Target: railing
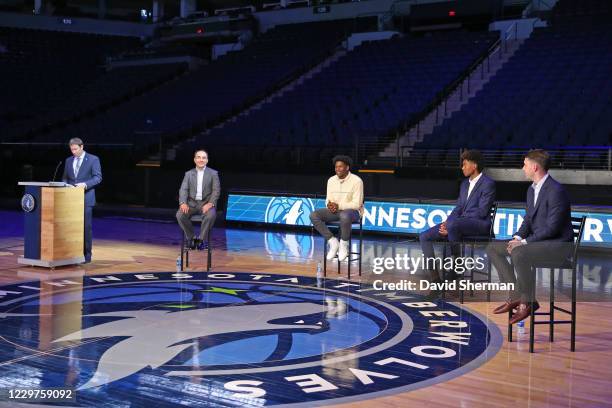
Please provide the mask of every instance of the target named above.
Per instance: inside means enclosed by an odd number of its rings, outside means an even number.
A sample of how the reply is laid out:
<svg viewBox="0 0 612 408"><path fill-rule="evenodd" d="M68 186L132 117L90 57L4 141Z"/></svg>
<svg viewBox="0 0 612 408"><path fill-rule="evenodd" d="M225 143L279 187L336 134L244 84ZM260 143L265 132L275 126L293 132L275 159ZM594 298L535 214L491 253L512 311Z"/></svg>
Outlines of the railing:
<svg viewBox="0 0 612 408"><path fill-rule="evenodd" d="M506 53L508 50L508 43L513 33L514 35L514 41L518 40L518 23L516 20L514 23L509 26L506 30L504 34L504 39L503 43ZM501 57L501 52L500 55Z"/></svg>
<svg viewBox="0 0 612 408"><path fill-rule="evenodd" d="M437 123L440 115L440 110L444 108L444 115L447 111L447 99L456 91L460 92L460 100L463 100L464 84L467 78L467 92L470 93L470 78L476 71L480 64L482 65L480 75L484 78L485 67L490 72L490 58L497 52L501 53L503 50L501 39L498 38L488 49L465 70L460 74L456 80L440 91L431 103L418 113L413 115L407 120L400 124L386 135L378 138L370 137L366 135L355 136L355 144L359 146L356 150L359 154L357 160L362 163L366 160L370 159L374 159L374 156L395 140L396 144L395 153L396 151L395 165L400 166L402 145L400 146L399 138L413 127L417 127L417 137L420 130L419 128L420 124L430 113L435 112Z"/></svg>
<svg viewBox="0 0 612 408"><path fill-rule="evenodd" d="M5 160L19 158L23 158L27 161L31 161L35 162L48 160L50 154L52 156L60 152L69 153L68 144L68 139L64 142L0 142L0 150L6 153ZM143 146L132 143L105 143L87 142L84 148L94 151L98 154L100 153L120 156L124 158L127 157L134 160L146 153Z"/></svg>
<svg viewBox="0 0 612 408"><path fill-rule="evenodd" d="M240 14L252 14L256 12L256 10L254 6L250 5L245 5L247 6L237 7L232 7L220 9L215 9L214 11L214 15L217 16L231 15L233 14L237 15Z"/></svg>
<svg viewBox="0 0 612 408"><path fill-rule="evenodd" d="M547 150L551 157L551 168L563 169L603 170L612 171L612 146L600 146L602 147L572 148ZM414 149L410 150L405 146L401 148L400 167L459 167L461 163L460 157L463 149ZM481 150L486 167L496 168L522 168L524 156L528 149L510 149L508 150Z"/></svg>
<svg viewBox="0 0 612 408"><path fill-rule="evenodd" d="M456 168L461 166L460 161L462 149L412 149L408 146L400 146L401 152L399 162L400 163L399 167L452 167Z"/></svg>
<svg viewBox="0 0 612 408"><path fill-rule="evenodd" d="M475 73L484 79L485 72L491 72L491 60L497 51L500 55L505 51L502 42L499 37L487 50L466 69L459 76L456 80L439 92L432 102L421 111L386 134L379 137L374 137L366 135L355 135L355 161L363 164L368 160L373 160L389 162L388 158L373 157L395 141L395 157L392 165L401 166L402 152L406 147L400 145L400 137L415 126L418 138L420 131L420 124L430 113L435 112L435 122L438 123L443 110L444 116L448 111L448 98L455 92L459 92L459 99L463 101L464 93L468 94L471 90L471 78ZM476 71L480 65L480 74Z"/></svg>
<svg viewBox="0 0 612 408"><path fill-rule="evenodd" d="M396 144L399 143L400 135L399 133L392 133L385 137L380 137L377 131L371 131L373 132L357 135L354 139L353 158L355 162L364 165L371 165L370 161L375 158L377 152L379 152L387 147L395 138ZM394 156L386 159L389 163L390 166L399 166L399 159L397 154L392 155ZM380 161L380 157L375 159Z"/></svg>
<svg viewBox="0 0 612 408"><path fill-rule="evenodd" d="M500 38L490 46L486 53L482 55L474 62L453 82L441 91L426 111L425 115L419 115L420 119L413 125L418 125L427 115L435 109L436 111L436 123L438 122L439 116L439 111L444 101L444 114L447 114L447 100L458 88L460 93L460 100L463 100L463 93L464 83L467 83L467 95L471 90L471 78L473 73L474 73L480 64L481 68L481 79L484 78L484 74L485 64L487 67L487 72L490 72L490 58L498 51L500 55L500 60L503 49Z"/></svg>
<svg viewBox="0 0 612 408"><path fill-rule="evenodd" d="M435 124L439 123L440 109L444 108L444 117L448 111L448 100L454 92L458 89L459 95L459 100L463 102L464 94L464 88L466 85L465 97L471 92L471 83L472 77L479 65L481 68L480 77L484 80L485 68L488 74L491 67L490 60L497 51L501 60L503 54L504 48L502 41L498 38L489 48L486 53L479 58L467 68L461 76L443 90L438 96L434 102L435 108ZM420 134L420 123L428 115L424 115L416 124L417 138Z"/></svg>
<svg viewBox="0 0 612 408"><path fill-rule="evenodd" d="M127 61L135 61L153 59L157 59L173 57L192 57L196 56L201 59L202 55L202 51L195 47L191 47L179 45L179 46L162 46L153 48L129 50L114 56L106 57L106 62L107 66L113 63Z"/></svg>

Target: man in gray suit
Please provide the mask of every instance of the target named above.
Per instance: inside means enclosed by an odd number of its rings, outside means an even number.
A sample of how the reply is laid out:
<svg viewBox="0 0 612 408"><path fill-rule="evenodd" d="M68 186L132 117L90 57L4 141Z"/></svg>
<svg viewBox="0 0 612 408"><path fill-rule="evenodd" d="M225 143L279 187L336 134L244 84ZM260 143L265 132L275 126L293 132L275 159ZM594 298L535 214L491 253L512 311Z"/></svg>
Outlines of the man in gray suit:
<svg viewBox="0 0 612 408"><path fill-rule="evenodd" d="M216 209L217 201L220 195L220 183L217 171L207 167L208 159L208 153L201 149L195 152L194 157L195 168L186 172L179 191L179 210L177 211L176 218L188 241L191 249L203 249L210 229L214 223L216 216ZM195 239L195 234L190 217L196 214L203 214L199 239Z"/></svg>

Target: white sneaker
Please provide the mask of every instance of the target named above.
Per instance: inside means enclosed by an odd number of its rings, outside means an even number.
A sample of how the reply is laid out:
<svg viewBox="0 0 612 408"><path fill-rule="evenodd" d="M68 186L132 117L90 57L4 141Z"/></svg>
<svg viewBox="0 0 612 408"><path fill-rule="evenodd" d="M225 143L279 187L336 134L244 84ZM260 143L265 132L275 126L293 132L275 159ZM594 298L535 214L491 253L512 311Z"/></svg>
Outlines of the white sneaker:
<svg viewBox="0 0 612 408"><path fill-rule="evenodd" d="M340 240L340 246L338 256L340 262L344 261L348 256L349 254L349 242L344 240Z"/></svg>
<svg viewBox="0 0 612 408"><path fill-rule="evenodd" d="M334 237L333 237L328 240L328 242L329 246L326 259L331 260L336 256L338 252L339 244L338 239Z"/></svg>

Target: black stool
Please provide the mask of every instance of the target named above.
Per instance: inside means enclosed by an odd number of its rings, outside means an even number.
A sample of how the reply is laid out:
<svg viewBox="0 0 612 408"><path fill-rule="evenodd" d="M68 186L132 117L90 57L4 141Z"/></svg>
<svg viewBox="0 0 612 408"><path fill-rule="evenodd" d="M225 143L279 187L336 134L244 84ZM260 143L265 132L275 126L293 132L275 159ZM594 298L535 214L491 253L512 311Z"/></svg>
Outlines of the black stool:
<svg viewBox="0 0 612 408"><path fill-rule="evenodd" d="M481 243L490 243L495 239L494 224L498 207L498 203L493 203L489 209L490 223L489 235L473 236L467 236L463 238L463 242L461 244L461 256L466 257L468 253L467 248L471 248L471 257L474 258L476 244ZM486 282L491 283L491 261L487 256L487 263L485 271L470 269L470 275L469 280L475 283ZM464 297L464 292L462 289L460 296L460 302L463 303ZM480 279L475 279L475 274L484 275L484 278ZM490 291L488 288L487 293L487 301L490 301ZM474 295L472 290L470 296Z"/></svg>
<svg viewBox="0 0 612 408"><path fill-rule="evenodd" d="M181 271L183 271L184 267L189 267L189 252L191 251L190 244L186 239L184 232L181 229ZM212 259L212 251L211 236L212 226L207 235L207 263L206 272L210 271L211 267ZM191 222L201 223L203 216L198 214L197 214L190 217Z"/></svg>
<svg viewBox="0 0 612 408"><path fill-rule="evenodd" d="M498 207L498 203L494 202L489 209L490 225L489 234L480 236L465 236L460 244L460 257L467 257L467 247L471 247L471 256L474 257L475 253L475 247L477 243L489 243L495 238L494 227L494 223ZM484 282L491 282L491 261L487 258L487 266L485 271L479 271L474 269L470 269L470 281L475 283ZM447 241L441 241L444 243L443 250L443 259L445 259L447 254L447 247L451 244ZM460 303L464 303L464 291L460 290ZM485 275L485 279L475 279L475 274ZM442 278L444 282L446 279L446 271L443 267L442 272ZM487 290L487 301L490 301L490 290ZM443 289L442 294L443 300L445 297L445 292ZM473 291L471 291L471 296L473 296Z"/></svg>
<svg viewBox="0 0 612 408"><path fill-rule="evenodd" d="M575 349L576 313L576 292L577 276L576 269L579 249L581 242L583 229L586 221L586 217L571 217L571 221L573 230L573 250L570 257L558 263L539 263L531 266L533 278L532 286L533 288L531 299L535 299L536 283L536 270L539 268L550 268L550 276L549 312L535 312L533 307L531 308L530 319L529 348L530 353L534 353L534 346L535 324L549 324L549 341L554 342L554 324L571 324L571 334L570 349L573 353ZM554 282L554 273L557 268L560 272L565 269L572 269L571 311L555 305ZM570 320L555 320L555 310L570 315ZM545 315L550 316L548 320L535 321L535 315ZM512 325L508 324L508 341L512 342ZM512 316L512 310L509 311L509 320Z"/></svg>
<svg viewBox="0 0 612 408"><path fill-rule="evenodd" d="M362 255L363 240L362 236L363 230L363 219L361 216L358 222L351 223L351 230L358 226L359 236L359 242L358 251L352 251L352 230L351 232L351 236L348 241L349 251L347 260L348 266L348 280L351 276L351 263L358 260L358 266L359 276L361 276L362 270ZM324 276L326 276L327 250L327 242L324 242L323 266ZM327 222L326 225L331 228L340 229L340 221L334 221L332 222ZM336 255L338 267L338 274L340 274L341 263L337 255Z"/></svg>

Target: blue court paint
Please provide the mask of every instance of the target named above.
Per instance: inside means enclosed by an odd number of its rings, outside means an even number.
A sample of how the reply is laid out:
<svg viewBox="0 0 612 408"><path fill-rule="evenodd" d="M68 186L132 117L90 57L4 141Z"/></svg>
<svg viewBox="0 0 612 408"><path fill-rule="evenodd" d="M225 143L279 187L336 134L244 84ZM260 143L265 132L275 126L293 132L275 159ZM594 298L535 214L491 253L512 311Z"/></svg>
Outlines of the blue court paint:
<svg viewBox="0 0 612 408"><path fill-rule="evenodd" d="M86 275L81 283L49 291L24 288L24 283L0 287L0 354L12 362L0 366L0 387L73 387L77 389L77 403L64 405L108 407L121 405L167 407L182 405L193 407L218 406L317 406L364 400L425 387L454 378L478 367L496 354L503 340L499 328L467 309L443 302L427 303L420 297L407 293L392 299L372 290L368 285L343 286L341 281L326 278L319 287L315 278L272 275L255 279L253 273L227 273L230 277L220 279L203 272L190 273L188 278L177 280L168 272L152 273L156 282L139 280L135 274L115 274L117 280L98 282ZM434 320L452 321L465 326L460 329L431 326ZM29 282L27 286L44 288L49 282ZM308 381L325 385L316 391ZM445 317L433 317L432 312L445 312Z"/></svg>

